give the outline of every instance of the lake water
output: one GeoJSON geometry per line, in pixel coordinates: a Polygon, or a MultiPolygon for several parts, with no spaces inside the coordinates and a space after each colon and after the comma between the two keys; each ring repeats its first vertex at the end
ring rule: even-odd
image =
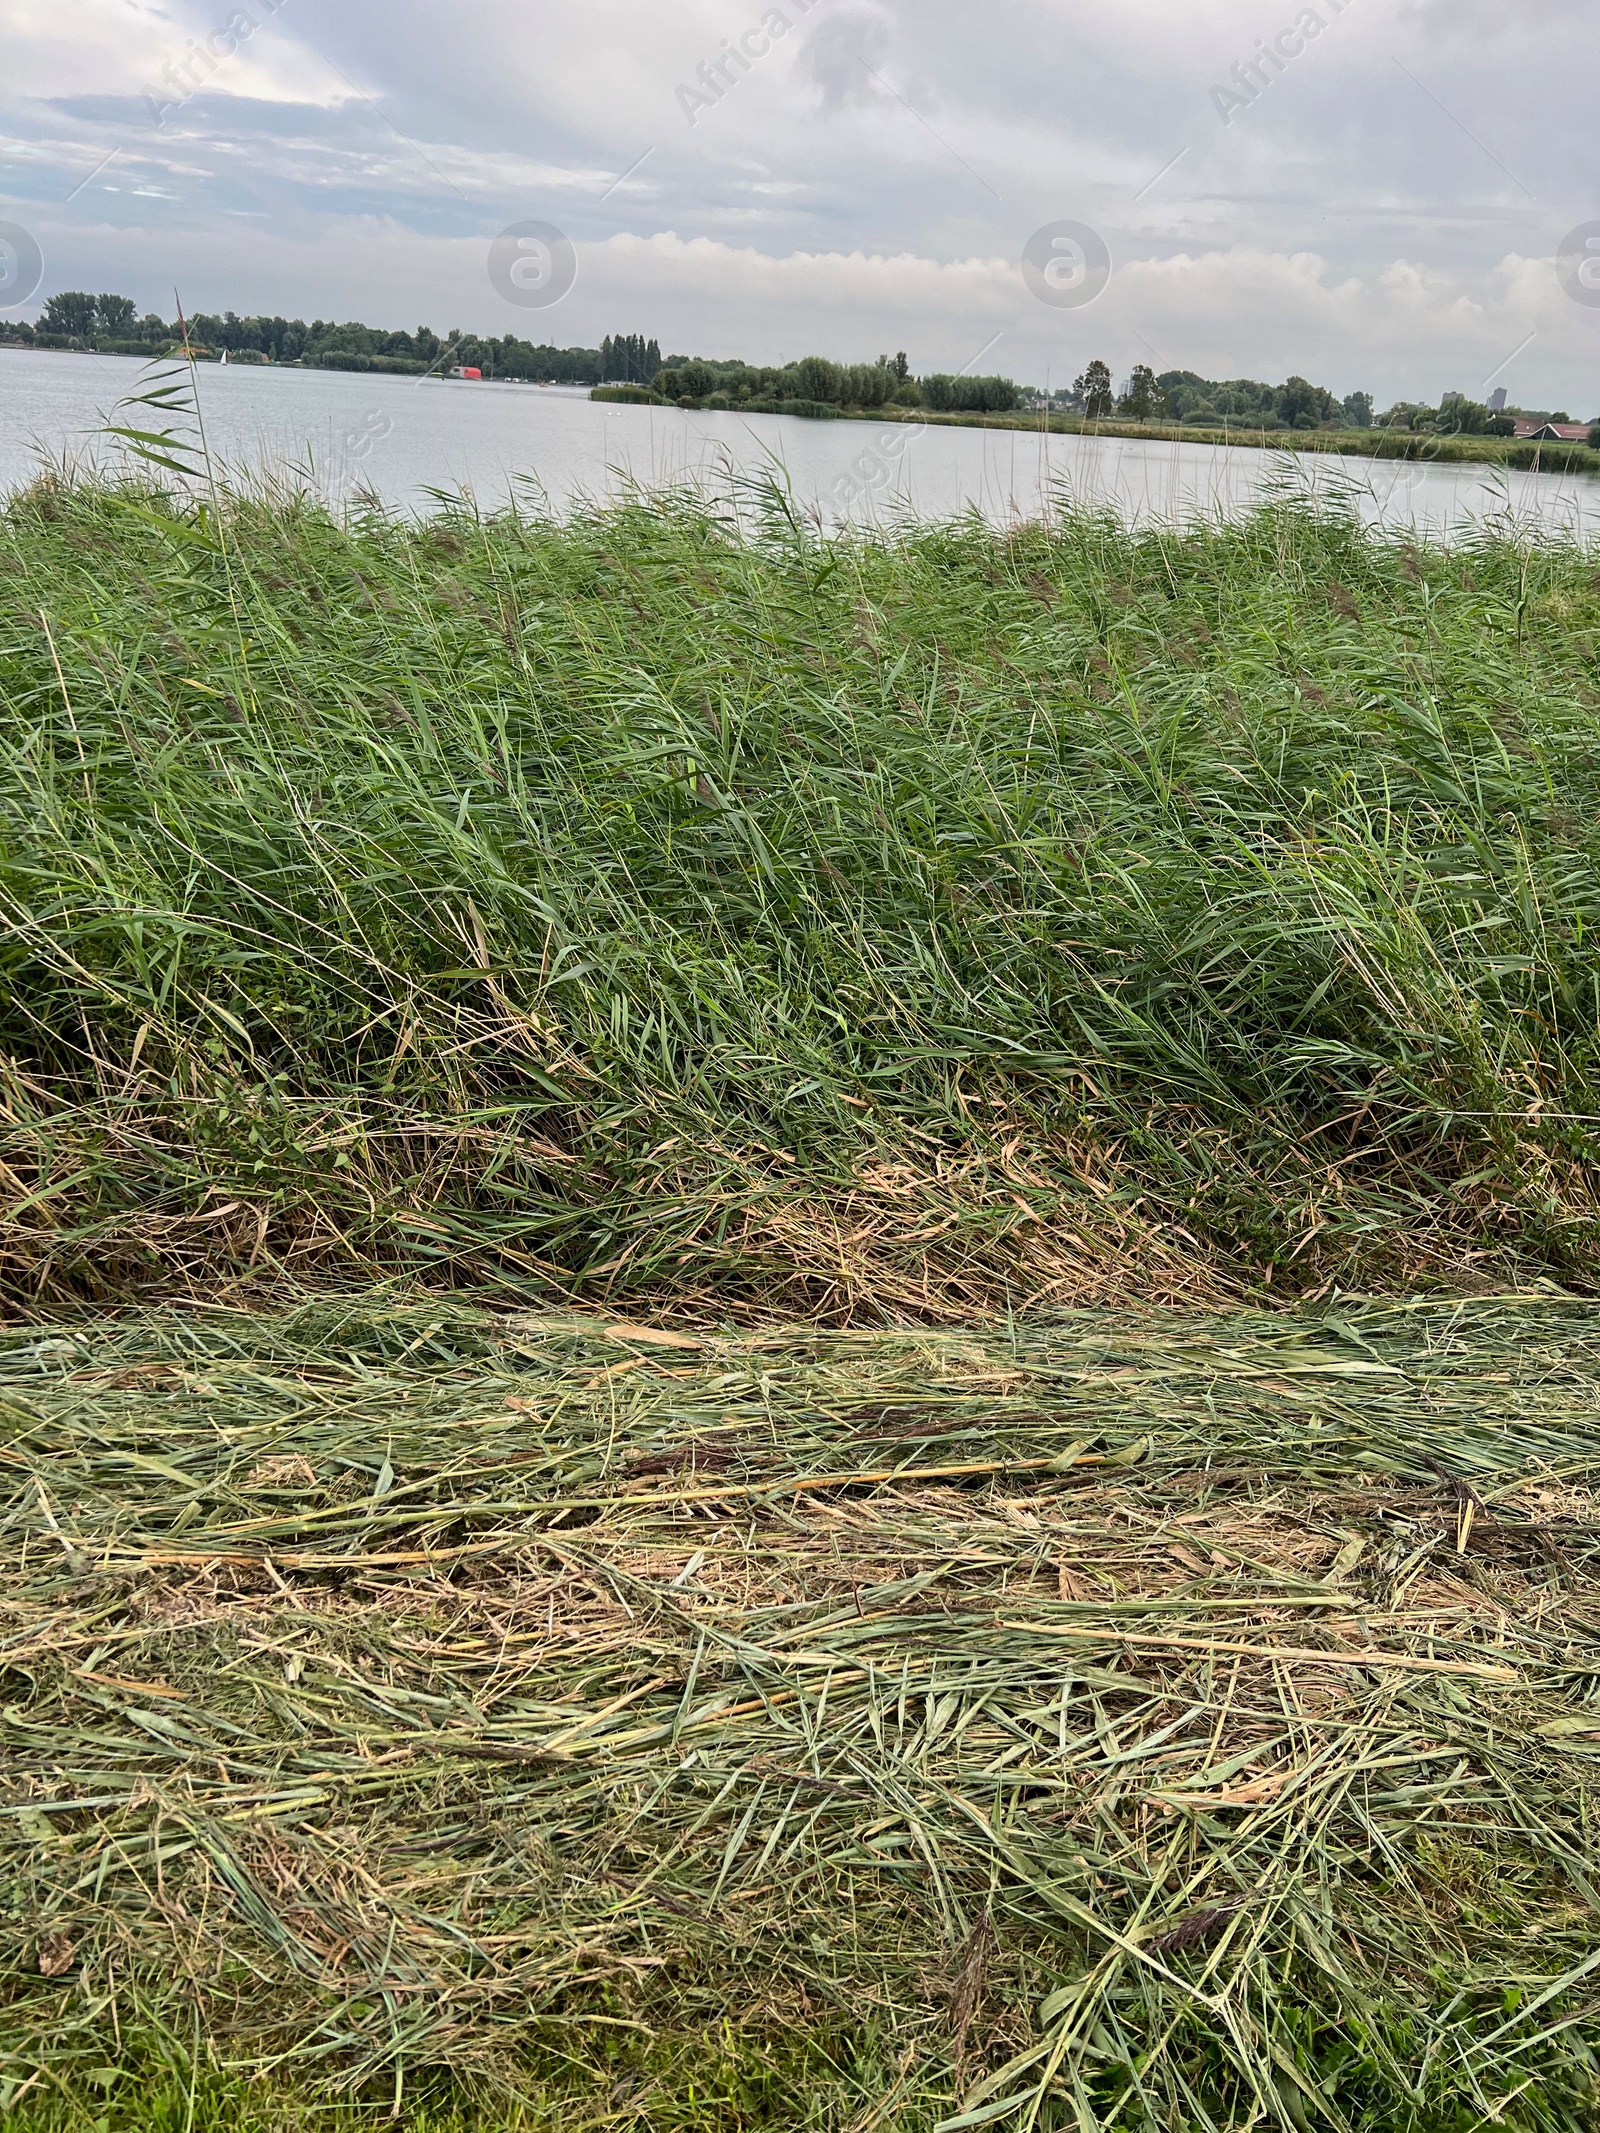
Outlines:
{"type": "MultiPolygon", "coordinates": [[[[1368,521],[1448,534],[1509,513],[1546,529],[1600,535],[1600,482],[1586,477],[1291,455],[1195,444],[673,410],[591,402],[582,391],[505,384],[210,364],[199,369],[202,410],[212,453],[236,470],[293,470],[333,501],[367,490],[394,508],[428,510],[437,492],[469,489],[487,506],[518,493],[562,509],[634,483],[652,487],[692,480],[723,492],[733,477],[780,472],[801,504],[829,518],[943,517],[973,507],[997,522],[1035,516],[1063,494],[1140,522],[1239,513],[1283,481],[1350,493],[1368,521]]],[[[116,449],[94,433],[108,419],[141,428],[161,425],[145,411],[112,411],[148,381],[144,366],[127,359],[0,349],[0,494],[28,479],[44,459],[101,460],[116,449]]]]}

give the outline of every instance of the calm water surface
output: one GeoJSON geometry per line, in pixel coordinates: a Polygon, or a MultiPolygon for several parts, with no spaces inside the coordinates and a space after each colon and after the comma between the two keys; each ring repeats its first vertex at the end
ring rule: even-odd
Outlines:
{"type": "MultiPolygon", "coordinates": [[[[1238,513],[1282,481],[1349,491],[1367,520],[1453,533],[1508,512],[1547,529],[1600,534],[1600,480],[1489,469],[1302,457],[1188,444],[670,410],[592,402],[573,389],[205,364],[198,378],[211,451],[235,471],[291,473],[334,501],[367,490],[394,508],[429,509],[436,492],[469,489],[487,506],[516,493],[562,508],[627,487],[693,480],[724,492],[732,478],[778,471],[801,504],[835,518],[940,517],[973,507],[997,521],[1033,516],[1063,494],[1140,521],[1238,513]]],[[[0,493],[30,478],[43,459],[102,460],[115,450],[94,434],[106,420],[156,427],[142,410],[112,416],[119,400],[142,387],[144,367],[126,359],[0,349],[0,493]]]]}

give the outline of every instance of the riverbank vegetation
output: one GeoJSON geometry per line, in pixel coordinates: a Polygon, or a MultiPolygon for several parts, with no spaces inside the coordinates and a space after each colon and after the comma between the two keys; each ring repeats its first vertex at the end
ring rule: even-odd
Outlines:
{"type": "Polygon", "coordinates": [[[1346,510],[1287,500],[1241,525],[1127,531],[1089,509],[1008,531],[963,523],[823,535],[773,489],[621,502],[565,521],[447,509],[420,526],[363,514],[342,525],[295,496],[173,505],[153,491],[49,482],[12,501],[0,523],[0,714],[5,742],[0,1282],[16,1307],[422,1269],[434,1283],[734,1312],[949,1319],[1055,1304],[1600,1279],[1594,1163],[1600,1106],[1595,571],[1587,553],[1499,528],[1442,551],[1362,532],[1346,510]]]}
{"type": "Polygon", "coordinates": [[[1600,473],[1600,423],[1568,437],[1517,435],[1519,410],[1497,411],[1449,394],[1437,409],[1407,401],[1375,416],[1370,395],[1359,391],[1341,401],[1297,376],[1274,388],[1253,380],[1207,381],[1190,372],[1156,373],[1136,365],[1119,394],[1105,362],[1091,362],[1069,390],[1045,395],[1000,377],[912,376],[904,354],[852,367],[810,357],[776,370],[736,363],[674,362],[646,384],[601,385],[590,393],[594,400],[673,406],[695,411],[785,414],[813,418],[915,421],[1271,449],[1444,463],[1478,462],[1536,471],[1600,473]]]}
{"type": "Polygon", "coordinates": [[[224,487],[171,435],[173,487],[42,479],[0,514],[0,1452],[12,1480],[0,1508],[0,2109],[17,2133],[755,2133],[1069,2133],[1069,2129],[1589,2133],[1600,2096],[1593,1847],[1600,1389],[1600,1042],[1600,581],[1590,552],[1501,521],[1444,548],[1362,530],[1348,504],[1291,488],[1243,523],[1128,528],[1064,495],[1048,524],[821,529],[770,480],[546,513],[445,502],[423,523],[224,487]]]}

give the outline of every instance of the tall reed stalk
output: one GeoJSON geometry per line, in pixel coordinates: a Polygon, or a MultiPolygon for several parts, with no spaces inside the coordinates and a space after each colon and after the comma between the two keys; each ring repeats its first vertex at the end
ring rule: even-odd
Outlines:
{"type": "Polygon", "coordinates": [[[1595,1279],[1600,775],[1595,566],[1584,551],[1499,528],[1443,551],[1368,535],[1339,510],[1276,504],[1242,525],[1129,532],[1089,511],[1006,532],[972,521],[822,537],[770,495],[637,497],[554,521],[450,507],[423,524],[329,514],[293,493],[175,505],[151,488],[42,481],[0,517],[1,1280],[12,1299],[136,1296],[412,1266],[437,1283],[597,1298],[651,1292],[728,1310],[948,1317],[1054,1302],[1595,1279]]]}

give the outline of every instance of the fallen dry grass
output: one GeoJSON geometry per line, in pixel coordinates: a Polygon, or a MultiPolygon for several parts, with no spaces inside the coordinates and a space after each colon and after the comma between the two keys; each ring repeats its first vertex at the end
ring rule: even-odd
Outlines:
{"type": "Polygon", "coordinates": [[[275,1318],[177,1313],[13,1333],[0,1365],[9,1492],[0,1636],[6,1751],[0,1837],[0,2086],[21,2109],[97,2093],[156,2039],[208,2063],[398,2105],[440,2081],[537,2125],[1112,2125],[1578,2126],[1592,2121],[1599,1958],[1592,1859],[1600,1674],[1595,1498],[1600,1318],[1560,1298],[1329,1308],[1317,1316],[1066,1318],[980,1333],[689,1333],[562,1315],[515,1320],[374,1295],[275,1318]],[[719,2035],[780,2073],[797,2038],[821,2039],[803,2097],[694,2118],[661,2040],[719,2035]]]}

